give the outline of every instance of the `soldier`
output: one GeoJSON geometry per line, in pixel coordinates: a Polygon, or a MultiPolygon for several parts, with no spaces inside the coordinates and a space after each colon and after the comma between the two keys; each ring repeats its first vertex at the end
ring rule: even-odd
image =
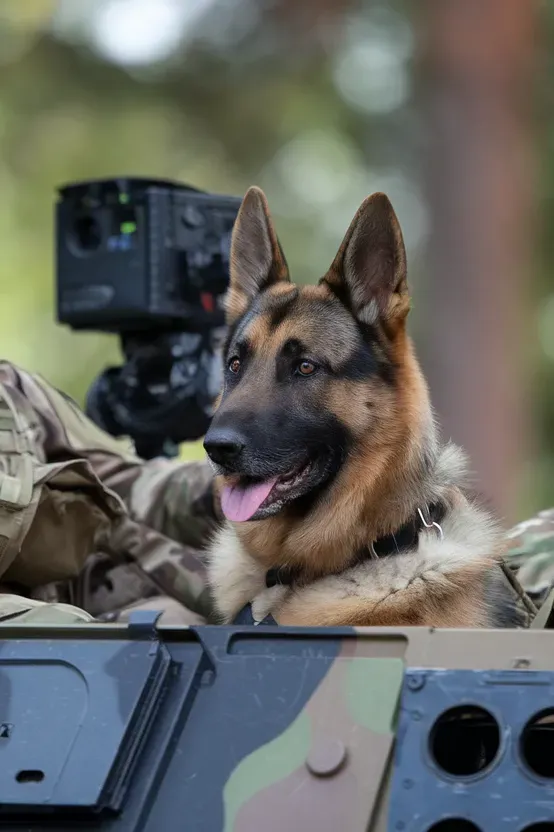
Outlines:
{"type": "Polygon", "coordinates": [[[69,623],[75,621],[124,621],[131,610],[139,608],[163,609],[162,623],[192,624],[209,622],[211,612],[201,551],[220,519],[213,495],[211,471],[207,464],[158,459],[150,461],[139,460],[129,443],[113,439],[90,421],[75,403],[40,377],[0,361],[0,593],[0,621],[69,623]]]}

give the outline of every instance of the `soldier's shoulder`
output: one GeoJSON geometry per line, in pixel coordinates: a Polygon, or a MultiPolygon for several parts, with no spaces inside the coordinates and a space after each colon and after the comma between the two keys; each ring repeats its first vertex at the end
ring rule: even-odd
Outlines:
{"type": "Polygon", "coordinates": [[[539,512],[531,517],[521,521],[508,530],[506,534],[504,558],[508,565],[517,572],[518,579],[526,591],[535,599],[540,601],[554,584],[554,507],[539,512]]]}
{"type": "Polygon", "coordinates": [[[509,529],[506,534],[507,551],[515,557],[519,554],[528,554],[538,552],[546,549],[554,551],[554,507],[539,512],[531,517],[521,521],[509,529]]]}

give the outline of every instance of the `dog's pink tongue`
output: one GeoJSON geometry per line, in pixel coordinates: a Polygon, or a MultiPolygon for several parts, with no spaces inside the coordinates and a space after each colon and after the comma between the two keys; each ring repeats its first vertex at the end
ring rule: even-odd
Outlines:
{"type": "Polygon", "coordinates": [[[235,486],[227,486],[223,488],[221,496],[221,505],[223,513],[228,520],[236,522],[241,522],[249,520],[256,512],[260,506],[268,496],[277,480],[277,477],[265,482],[245,487],[235,486]]]}

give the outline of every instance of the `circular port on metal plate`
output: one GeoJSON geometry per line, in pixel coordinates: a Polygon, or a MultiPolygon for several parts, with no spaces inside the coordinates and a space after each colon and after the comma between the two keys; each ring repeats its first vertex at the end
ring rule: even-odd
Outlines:
{"type": "Polygon", "coordinates": [[[457,777],[470,777],[481,773],[491,766],[499,752],[501,736],[498,722],[490,712],[479,706],[467,704],[451,708],[443,712],[436,720],[430,732],[429,741],[429,750],[436,765],[447,774],[457,777]]]}

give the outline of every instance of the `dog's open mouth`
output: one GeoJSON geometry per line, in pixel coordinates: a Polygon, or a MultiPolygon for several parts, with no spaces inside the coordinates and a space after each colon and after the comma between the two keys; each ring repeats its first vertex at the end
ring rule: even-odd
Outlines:
{"type": "Polygon", "coordinates": [[[261,481],[246,477],[240,477],[232,481],[228,480],[224,486],[221,495],[221,505],[223,513],[228,520],[235,522],[241,522],[261,519],[279,511],[284,504],[304,493],[305,487],[309,482],[315,463],[311,461],[304,461],[301,466],[296,467],[284,475],[261,481]]]}

